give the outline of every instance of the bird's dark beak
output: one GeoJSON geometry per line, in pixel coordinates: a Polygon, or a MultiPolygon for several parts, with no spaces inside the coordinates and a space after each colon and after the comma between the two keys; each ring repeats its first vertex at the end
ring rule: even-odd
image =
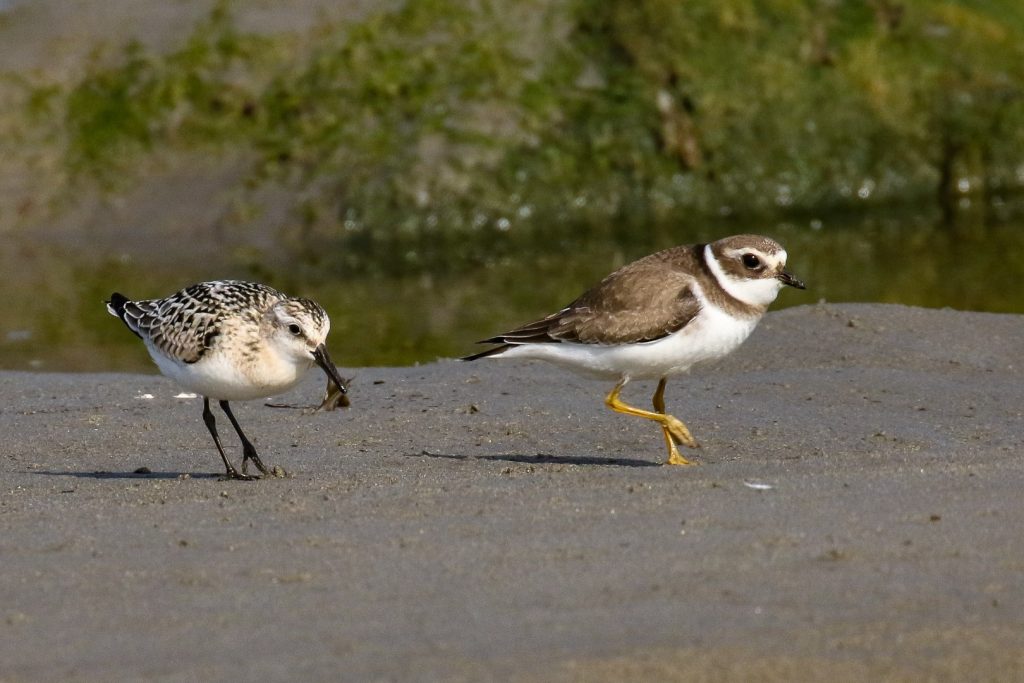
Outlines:
{"type": "Polygon", "coordinates": [[[786,285],[799,289],[806,289],[805,283],[795,277],[787,271],[783,270],[776,276],[779,281],[786,285]]]}
{"type": "Polygon", "coordinates": [[[333,382],[341,394],[346,394],[347,390],[333,362],[330,357],[325,344],[321,343],[313,352],[313,356],[318,366],[322,368],[331,382],[333,382]]]}

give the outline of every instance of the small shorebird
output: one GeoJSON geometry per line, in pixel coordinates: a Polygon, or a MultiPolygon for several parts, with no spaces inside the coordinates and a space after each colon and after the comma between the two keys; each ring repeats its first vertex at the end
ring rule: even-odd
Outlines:
{"type": "Polygon", "coordinates": [[[751,333],[784,284],[802,289],[806,286],[785,270],[787,253],[776,241],[757,235],[737,235],[706,244],[678,246],[649,255],[620,268],[557,313],[480,342],[499,346],[462,358],[468,360],[491,357],[545,360],[599,377],[619,380],[604,401],[611,410],[659,422],[668,450],[667,465],[693,464],[679,453],[677,444],[695,448],[699,446],[682,420],[665,413],[664,392],[668,377],[684,372],[697,363],[721,358],[737,348],[751,333]],[[653,398],[654,412],[630,406],[618,398],[623,388],[631,379],[659,379],[653,398]]]}
{"type": "Polygon", "coordinates": [[[255,448],[242,431],[229,406],[229,400],[250,400],[284,392],[297,385],[314,363],[320,366],[343,395],[346,389],[328,353],[325,342],[331,324],[322,306],[309,299],[290,297],[270,287],[256,283],[225,280],[194,284],[166,298],[134,301],[118,293],[112,293],[106,309],[143,340],[151,356],[163,374],[204,397],[203,419],[223,460],[228,479],[254,479],[246,471],[250,459],[264,475],[274,474],[261,461],[255,448]],[[211,398],[217,400],[240,438],[243,449],[241,473],[230,463],[222,447],[209,403],[211,398]]]}

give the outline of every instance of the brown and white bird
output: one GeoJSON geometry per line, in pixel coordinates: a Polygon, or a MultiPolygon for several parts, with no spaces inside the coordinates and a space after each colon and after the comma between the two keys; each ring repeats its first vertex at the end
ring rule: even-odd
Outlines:
{"type": "Polygon", "coordinates": [[[693,464],[679,453],[677,445],[699,446],[684,422],[665,412],[664,393],[668,377],[685,372],[696,364],[721,358],[736,349],[751,333],[784,284],[804,290],[805,284],[786,271],[787,252],[774,240],[758,235],[737,235],[704,244],[678,246],[654,253],[620,268],[557,313],[480,342],[499,346],[462,358],[469,361],[487,357],[546,360],[589,375],[618,380],[604,401],[611,410],[655,421],[661,426],[668,451],[667,465],[693,464]],[[625,404],[619,397],[624,386],[633,379],[659,379],[653,398],[653,412],[625,404]]]}
{"type": "Polygon", "coordinates": [[[192,285],[166,298],[135,301],[117,293],[111,295],[106,308],[143,340],[151,356],[163,374],[204,398],[203,418],[226,467],[226,477],[236,479],[253,479],[246,471],[249,459],[266,476],[274,473],[263,464],[255,448],[242,431],[229,406],[229,400],[250,400],[282,393],[297,385],[314,364],[320,366],[343,395],[347,389],[327,351],[326,342],[331,323],[324,309],[312,300],[288,296],[264,284],[236,281],[212,281],[192,285]],[[243,448],[242,472],[235,469],[224,453],[209,404],[210,398],[217,400],[240,438],[243,448]]]}

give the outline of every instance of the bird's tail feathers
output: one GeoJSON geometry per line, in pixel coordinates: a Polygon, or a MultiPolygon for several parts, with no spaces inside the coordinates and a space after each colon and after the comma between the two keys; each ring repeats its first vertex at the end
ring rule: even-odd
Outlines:
{"type": "Polygon", "coordinates": [[[130,302],[129,298],[117,292],[110,294],[110,298],[106,303],[106,308],[110,314],[121,319],[130,330],[137,336],[142,337],[127,317],[125,309],[130,302]]]}
{"type": "Polygon", "coordinates": [[[106,306],[109,313],[114,316],[123,319],[125,305],[130,301],[127,297],[115,291],[106,302],[106,306]]]}

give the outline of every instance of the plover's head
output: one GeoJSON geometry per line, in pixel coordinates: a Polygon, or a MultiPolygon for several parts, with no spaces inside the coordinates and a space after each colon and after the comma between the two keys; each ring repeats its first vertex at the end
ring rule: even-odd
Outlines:
{"type": "Polygon", "coordinates": [[[330,328],[329,317],[323,308],[312,300],[301,298],[288,298],[275,303],[266,314],[266,319],[269,323],[269,341],[277,351],[297,364],[308,367],[315,363],[320,366],[341,391],[345,394],[345,385],[327,351],[326,341],[330,328]]]}
{"type": "Polygon", "coordinates": [[[804,290],[805,284],[785,270],[787,253],[781,245],[769,238],[756,235],[739,235],[721,239],[706,246],[711,256],[709,263],[721,285],[730,295],[745,303],[756,306],[766,306],[774,300],[784,284],[804,290]]]}

